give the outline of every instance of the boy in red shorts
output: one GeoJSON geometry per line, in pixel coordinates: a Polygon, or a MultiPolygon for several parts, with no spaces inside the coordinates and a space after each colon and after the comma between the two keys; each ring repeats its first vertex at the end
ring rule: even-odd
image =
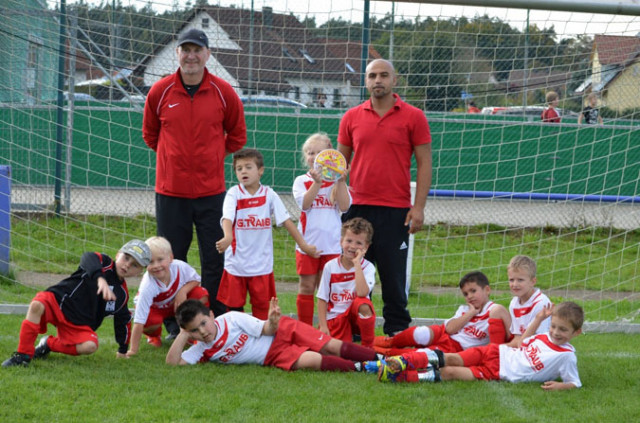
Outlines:
{"type": "Polygon", "coordinates": [[[147,337],[147,342],[154,347],[162,347],[161,335],[163,320],[175,316],[175,309],[188,298],[199,300],[208,307],[209,299],[207,290],[200,286],[201,278],[193,267],[183,261],[174,259],[170,243],[165,237],[155,236],[145,241],[151,252],[151,260],[141,281],[137,295],[134,299],[135,307],[130,347],[127,356],[132,356],[138,353],[141,339],[143,332],[147,337]]]}
{"type": "Polygon", "coordinates": [[[179,306],[176,315],[181,331],[170,348],[166,358],[167,365],[181,365],[212,362],[227,364],[256,364],[280,368],[286,370],[311,369],[325,371],[363,371],[363,361],[378,359],[376,353],[371,349],[332,338],[309,325],[281,314],[277,298],[272,298],[270,302],[267,321],[261,320],[244,313],[232,311],[215,318],[210,310],[197,301],[189,299],[179,306]],[[189,340],[199,341],[187,350],[183,351],[189,340]]]}
{"type": "Polygon", "coordinates": [[[94,252],[87,252],[82,255],[78,269],[70,276],[62,281],[37,294],[31,303],[21,327],[17,351],[8,359],[2,363],[2,367],[27,366],[33,359],[44,359],[52,351],[70,355],[93,354],[98,348],[98,338],[95,332],[106,316],[113,315],[115,338],[119,346],[116,357],[121,358],[126,357],[129,340],[131,314],[127,305],[129,296],[125,278],[139,275],[150,260],[151,254],[147,245],[142,240],[132,240],[123,246],[117,254],[115,262],[105,254],[94,252]],[[43,336],[35,349],[34,344],[39,333],[46,333],[48,323],[56,327],[58,336],[43,336]]]}

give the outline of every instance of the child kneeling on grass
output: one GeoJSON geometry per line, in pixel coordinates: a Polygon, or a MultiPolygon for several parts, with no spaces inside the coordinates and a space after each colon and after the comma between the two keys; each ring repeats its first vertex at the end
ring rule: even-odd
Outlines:
{"type": "Polygon", "coordinates": [[[142,240],[131,240],[117,252],[115,263],[108,255],[95,252],[87,252],[82,255],[78,269],[69,277],[41,292],[37,293],[29,306],[26,317],[21,326],[17,351],[8,359],[2,363],[2,367],[27,366],[32,359],[44,359],[52,351],[70,355],[93,354],[98,348],[98,339],[96,331],[106,316],[113,315],[115,338],[119,346],[116,357],[125,359],[129,341],[131,314],[128,308],[129,295],[125,278],[139,275],[150,262],[151,254],[148,246],[142,240]],[[46,333],[48,322],[57,328],[57,336],[43,336],[35,349],[34,344],[39,333],[46,333]]]}
{"type": "Polygon", "coordinates": [[[332,338],[309,325],[281,314],[277,298],[270,299],[267,321],[261,320],[242,312],[232,311],[215,318],[208,308],[198,301],[188,300],[181,304],[176,311],[176,318],[181,328],[181,332],[174,341],[166,357],[167,364],[176,365],[195,364],[199,362],[217,362],[227,364],[255,364],[276,367],[286,370],[310,369],[326,371],[362,371],[362,361],[372,361],[378,358],[372,349],[332,338]],[[193,339],[198,342],[184,352],[185,345],[193,339]]]}
{"type": "MultiPolygon", "coordinates": [[[[582,308],[574,302],[563,302],[556,306],[547,307],[539,312],[525,333],[521,345],[517,348],[510,347],[505,344],[492,344],[485,346],[472,348],[458,353],[442,353],[436,350],[424,349],[398,356],[386,358],[384,362],[380,362],[378,372],[379,380],[386,382],[418,382],[423,381],[436,382],[442,380],[503,380],[515,383],[524,382],[543,382],[541,387],[545,390],[559,390],[576,388],[581,386],[574,347],[568,342],[581,333],[584,316],[582,308]],[[550,328],[548,333],[531,336],[543,320],[551,316],[550,328]]],[[[371,371],[376,366],[367,365],[367,370],[371,371]]]]}

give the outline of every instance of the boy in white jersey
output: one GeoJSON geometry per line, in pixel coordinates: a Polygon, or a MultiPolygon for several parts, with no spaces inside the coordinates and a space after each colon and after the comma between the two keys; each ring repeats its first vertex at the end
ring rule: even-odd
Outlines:
{"type": "Polygon", "coordinates": [[[532,324],[528,327],[520,346],[516,348],[503,344],[499,345],[495,344],[473,348],[457,353],[446,353],[440,357],[428,348],[401,356],[389,357],[379,371],[379,380],[389,382],[419,382],[423,381],[436,382],[442,380],[502,380],[514,383],[525,382],[542,382],[541,388],[545,390],[561,390],[581,387],[575,350],[569,341],[582,332],[584,313],[580,306],[572,302],[563,302],[556,306],[545,307],[536,316],[532,324]],[[536,327],[550,316],[551,320],[549,333],[534,335],[536,327]]]}
{"type": "Polygon", "coordinates": [[[490,300],[490,290],[489,281],[486,275],[479,271],[468,273],[461,278],[459,286],[467,304],[460,306],[453,317],[445,321],[444,325],[438,325],[411,327],[392,337],[379,336],[374,339],[374,349],[379,353],[387,355],[398,355],[408,351],[404,347],[428,347],[450,353],[462,351],[469,348],[494,343],[501,344],[507,342],[511,337],[509,331],[511,320],[509,313],[505,307],[490,300]]]}
{"type": "Polygon", "coordinates": [[[135,309],[130,347],[127,356],[132,356],[138,353],[142,334],[147,335],[147,343],[159,348],[162,344],[161,335],[163,320],[174,316],[176,308],[187,299],[196,299],[209,306],[209,299],[207,290],[200,286],[201,278],[192,266],[182,261],[174,259],[171,246],[167,239],[155,235],[145,241],[151,252],[151,260],[147,268],[147,272],[143,275],[139,288],[138,293],[134,299],[135,309]]]}
{"type": "Polygon", "coordinates": [[[302,151],[303,164],[308,167],[308,171],[303,175],[296,177],[293,184],[293,196],[301,211],[298,228],[306,241],[324,252],[317,258],[306,255],[297,246],[296,253],[296,269],[299,276],[299,289],[296,301],[298,319],[313,326],[314,308],[314,293],[318,287],[324,266],[327,262],[340,255],[341,249],[340,245],[341,215],[349,209],[351,202],[351,197],[346,183],[348,172],[346,172],[335,182],[323,180],[320,171],[315,168],[315,158],[321,151],[332,148],[331,141],[326,133],[321,132],[310,135],[303,144],[302,151]]]}
{"type": "MultiPolygon", "coordinates": [[[[516,255],[511,260],[507,269],[510,290],[514,296],[511,301],[509,306],[509,310],[511,317],[511,332],[514,337],[509,343],[510,346],[517,346],[521,340],[522,336],[537,314],[543,309],[552,304],[548,297],[535,287],[537,281],[536,276],[536,264],[534,260],[525,255],[516,255]]],[[[539,326],[535,334],[546,333],[549,329],[550,319],[546,319],[539,326]]]]}
{"type": "Polygon", "coordinates": [[[328,371],[362,371],[362,361],[375,359],[376,353],[371,349],[332,338],[309,325],[281,314],[277,298],[271,298],[267,321],[261,320],[247,314],[232,311],[215,318],[210,310],[196,301],[190,300],[184,302],[177,310],[177,319],[182,329],[167,354],[166,363],[173,365],[195,364],[199,362],[217,362],[225,364],[255,364],[276,367],[286,370],[309,369],[328,371]],[[183,351],[189,339],[199,341],[187,350],[183,351]]]}
{"type": "Polygon", "coordinates": [[[316,257],[322,252],[316,250],[315,246],[307,244],[291,219],[281,199],[271,188],[260,183],[260,179],[264,171],[264,160],[262,154],[254,149],[242,149],[233,155],[233,166],[240,184],[230,188],[225,197],[221,221],[224,237],[216,242],[217,251],[225,254],[224,270],[216,299],[230,309],[242,311],[249,291],[252,315],[263,320],[267,319],[270,298],[276,297],[273,267],[272,214],[275,218],[275,224],[284,226],[303,251],[310,256],[316,257]]]}
{"type": "Polygon", "coordinates": [[[353,333],[360,334],[363,346],[372,346],[375,334],[375,314],[373,305],[369,297],[375,283],[375,266],[363,257],[371,243],[373,235],[373,228],[369,221],[362,218],[354,218],[349,220],[342,225],[340,242],[342,253],[339,257],[333,259],[326,264],[323,270],[317,295],[317,304],[319,327],[321,331],[333,337],[346,341],[351,341],[353,333]]]}

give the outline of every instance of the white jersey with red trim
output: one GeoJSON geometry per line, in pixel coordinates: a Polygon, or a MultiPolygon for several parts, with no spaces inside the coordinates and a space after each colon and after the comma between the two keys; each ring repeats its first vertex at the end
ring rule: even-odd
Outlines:
{"type": "MultiPolygon", "coordinates": [[[[323,300],[327,303],[327,314],[326,319],[331,320],[346,312],[350,307],[356,297],[355,271],[353,267],[348,270],[344,268],[341,261],[341,257],[337,257],[327,262],[323,270],[316,297],[323,300]]],[[[369,295],[375,284],[375,268],[372,263],[363,258],[361,264],[365,280],[369,288],[369,295]]]]}
{"type": "Polygon", "coordinates": [[[148,317],[150,307],[153,306],[159,308],[173,307],[173,302],[178,290],[191,281],[201,281],[201,277],[192,266],[181,260],[174,259],[169,266],[171,282],[167,285],[150,275],[148,271],[142,277],[138,292],[134,299],[135,308],[134,323],[145,324],[148,317]]]}
{"type": "MultiPolygon", "coordinates": [[[[515,335],[523,335],[529,325],[534,319],[538,312],[551,303],[548,297],[536,288],[534,292],[525,304],[520,304],[518,297],[513,297],[509,306],[509,310],[512,320],[510,332],[515,335]]],[[[535,334],[545,333],[549,331],[550,317],[542,321],[535,334]]]]}
{"type": "Polygon", "coordinates": [[[577,366],[577,359],[574,348],[571,344],[557,345],[552,342],[548,333],[533,336],[526,339],[520,348],[512,348],[504,344],[499,345],[500,359],[500,379],[512,382],[542,382],[555,380],[559,378],[565,383],[572,383],[577,387],[581,387],[577,366]]]}
{"type": "Polygon", "coordinates": [[[225,270],[233,276],[251,276],[266,275],[272,273],[273,265],[272,214],[275,218],[275,223],[279,226],[291,218],[284,204],[278,195],[268,186],[261,185],[253,196],[241,185],[237,185],[229,189],[224,200],[222,219],[229,219],[233,225],[233,240],[229,248],[225,252],[225,270]]]}
{"type": "MultiPolygon", "coordinates": [[[[449,337],[458,342],[463,349],[467,349],[473,347],[485,345],[489,344],[489,321],[490,309],[496,304],[490,301],[484,305],[483,309],[468,322],[463,327],[460,331],[454,334],[449,337]]],[[[469,311],[469,305],[465,304],[460,306],[453,317],[445,321],[445,325],[449,321],[463,315],[469,311]]]]}
{"type": "MultiPolygon", "coordinates": [[[[325,255],[336,254],[341,254],[340,240],[341,226],[342,226],[341,217],[342,214],[337,203],[333,204],[330,200],[332,190],[335,186],[334,182],[323,181],[322,185],[310,207],[306,210],[302,209],[302,205],[304,196],[314,182],[313,178],[308,174],[298,176],[294,181],[293,188],[293,195],[296,202],[302,211],[300,217],[298,224],[298,229],[308,244],[313,245],[325,255]]],[[[304,254],[298,245],[296,250],[304,254]]],[[[349,193],[349,203],[351,203],[351,197],[349,193]]]]}
{"type": "Polygon", "coordinates": [[[274,338],[273,336],[261,335],[265,321],[256,318],[247,314],[235,311],[230,311],[216,318],[214,323],[217,329],[217,333],[215,339],[209,343],[199,342],[183,352],[181,356],[184,361],[190,364],[207,361],[234,364],[258,364],[263,365],[274,338]]]}

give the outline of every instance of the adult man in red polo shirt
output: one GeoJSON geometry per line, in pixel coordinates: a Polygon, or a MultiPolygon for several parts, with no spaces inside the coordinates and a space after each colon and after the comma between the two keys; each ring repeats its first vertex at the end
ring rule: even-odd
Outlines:
{"type": "Polygon", "coordinates": [[[338,139],[338,148],[351,163],[350,186],[353,202],[344,219],[362,217],[370,221],[374,227],[373,241],[366,255],[367,259],[376,264],[382,285],[384,332],[390,335],[407,328],[411,320],[407,305],[406,271],[409,234],[415,233],[421,229],[424,221],[424,210],[431,183],[432,166],[430,129],[424,112],[404,102],[392,91],[396,84],[396,74],[393,66],[388,60],[376,59],[366,67],[366,86],[370,94],[370,99],[346,112],[340,124],[338,139]],[[412,155],[416,158],[417,168],[415,204],[411,205],[410,171],[412,155]]]}
{"type": "Polygon", "coordinates": [[[226,312],[226,307],[215,300],[224,266],[224,256],[217,253],[215,242],[223,237],[220,222],[225,191],[224,161],[225,155],[241,149],[247,142],[246,127],[242,102],[230,84],[210,73],[205,66],[210,54],[207,36],[202,30],[190,29],[179,37],[176,51],[179,63],[178,71],[162,79],[152,86],[146,100],[143,122],[143,136],[145,143],[157,153],[156,166],[156,214],[158,235],[163,236],[170,242],[175,258],[186,261],[195,224],[200,254],[202,284],[209,292],[211,308],[216,316],[226,312]]]}

